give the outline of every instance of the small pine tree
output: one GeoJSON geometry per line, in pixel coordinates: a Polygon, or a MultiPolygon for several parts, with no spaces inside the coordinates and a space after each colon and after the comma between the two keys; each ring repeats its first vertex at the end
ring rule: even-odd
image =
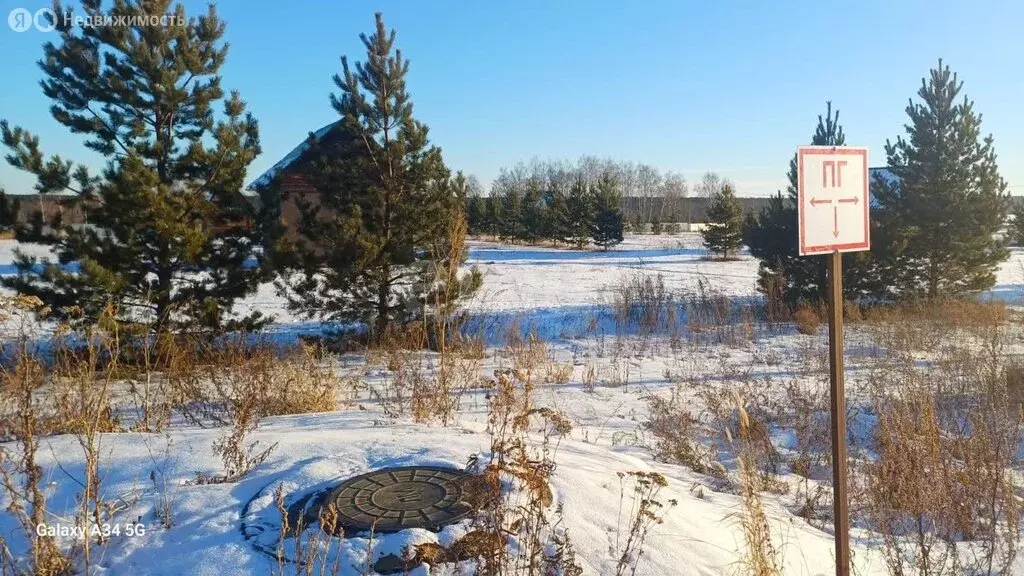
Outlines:
{"type": "Polygon", "coordinates": [[[725,183],[711,199],[711,204],[707,211],[708,226],[702,231],[704,244],[712,254],[719,253],[726,259],[730,257],[730,253],[734,253],[738,251],[742,243],[743,223],[743,216],[742,207],[731,184],[725,183]]]}
{"type": "Polygon", "coordinates": [[[1024,204],[1019,204],[1013,212],[1014,217],[1013,221],[1013,225],[1010,231],[1010,238],[1014,245],[1019,246],[1024,246],[1024,204]]]}
{"type": "Polygon", "coordinates": [[[495,204],[500,204],[499,211],[500,215],[498,219],[501,238],[514,242],[526,240],[527,233],[523,225],[523,198],[517,190],[513,189],[507,189],[501,197],[495,200],[495,204]]]}
{"type": "Polygon", "coordinates": [[[567,201],[568,217],[568,233],[565,241],[580,249],[584,248],[590,241],[590,226],[594,219],[594,199],[590,188],[582,177],[578,177],[572,187],[567,201]]]}
{"type": "Polygon", "coordinates": [[[20,199],[11,197],[7,195],[4,189],[0,186],[0,231],[8,232],[14,228],[18,221],[18,216],[21,206],[20,199]]]}
{"type": "Polygon", "coordinates": [[[501,199],[494,196],[492,188],[492,194],[487,198],[486,207],[487,205],[486,223],[487,231],[492,237],[500,237],[503,216],[501,199]]]}
{"type": "Polygon", "coordinates": [[[651,231],[653,235],[658,235],[662,234],[663,230],[660,214],[654,213],[651,217],[651,231]]]}
{"type": "Polygon", "coordinates": [[[622,195],[615,177],[606,173],[599,180],[592,194],[593,200],[593,218],[590,228],[591,237],[594,243],[606,250],[611,246],[623,241],[623,232],[622,195]]]}
{"type": "Polygon", "coordinates": [[[999,174],[992,136],[982,137],[980,129],[980,116],[966,97],[957,103],[963,84],[940,60],[918,91],[919,103],[910,102],[906,110],[911,121],[906,125],[907,136],[886,144],[887,166],[895,177],[890,182],[876,179],[875,194],[878,205],[879,228],[886,231],[886,275],[894,296],[907,298],[925,295],[932,298],[986,289],[994,285],[996,268],[1009,256],[1005,240],[998,235],[1006,219],[1009,203],[1006,183],[999,174]]]}
{"type": "MultiPolygon", "coordinates": [[[[39,194],[72,191],[90,226],[71,226],[52,215],[33,239],[51,245],[58,261],[17,255],[18,276],[3,279],[6,286],[41,299],[57,317],[93,322],[113,303],[119,321],[160,332],[186,326],[217,329],[238,323],[228,319],[233,302],[254,290],[267,268],[253,265],[260,243],[254,208],[242,191],[247,168],[260,152],[257,122],[236,92],[225,97],[220,72],[229,48],[221,40],[226,28],[212,4],[204,15],[188,19],[184,26],[75,26],[68,7],[56,1],[55,40],[44,45],[42,86],[55,119],[73,133],[87,136],[85,145],[108,160],[101,175],[56,156],[44,159],[37,136],[0,121],[10,164],[35,175],[39,194]],[[77,261],[77,272],[62,266],[77,261]],[[223,107],[219,121],[214,110],[223,107]]],[[[160,17],[167,15],[169,1],[123,0],[103,9],[99,0],[80,3],[89,20],[101,21],[126,14],[160,17]]],[[[185,21],[185,7],[178,3],[171,21],[185,21]]],[[[258,313],[241,320],[247,328],[260,323],[258,313]]]]}

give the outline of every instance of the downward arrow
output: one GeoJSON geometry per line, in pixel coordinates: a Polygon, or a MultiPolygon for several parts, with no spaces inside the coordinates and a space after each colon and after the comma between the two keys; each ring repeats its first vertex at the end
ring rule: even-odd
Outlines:
{"type": "Polygon", "coordinates": [[[834,206],[834,227],[833,234],[836,239],[839,235],[838,222],[838,206],[834,206]]]}

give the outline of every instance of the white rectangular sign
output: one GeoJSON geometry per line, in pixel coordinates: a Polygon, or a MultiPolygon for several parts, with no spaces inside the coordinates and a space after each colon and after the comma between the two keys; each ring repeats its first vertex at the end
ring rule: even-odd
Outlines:
{"type": "Polygon", "coordinates": [[[870,249],[869,230],[868,153],[867,148],[822,146],[798,147],[798,193],[799,255],[807,255],[836,252],[864,251],[870,249]]]}

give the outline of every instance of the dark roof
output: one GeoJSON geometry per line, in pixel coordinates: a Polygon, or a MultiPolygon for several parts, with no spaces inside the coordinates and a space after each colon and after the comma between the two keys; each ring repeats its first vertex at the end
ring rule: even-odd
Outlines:
{"type": "MultiPolygon", "coordinates": [[[[301,158],[303,154],[309,147],[309,138],[307,137],[290,152],[247,186],[247,190],[259,190],[268,186],[279,173],[285,170],[301,158]]],[[[341,122],[337,121],[324,126],[312,133],[312,136],[318,140],[322,138],[341,122]]]]}

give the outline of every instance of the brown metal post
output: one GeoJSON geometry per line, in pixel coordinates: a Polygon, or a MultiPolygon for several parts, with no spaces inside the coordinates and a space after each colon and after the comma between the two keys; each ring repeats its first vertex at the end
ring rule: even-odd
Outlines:
{"type": "Polygon", "coordinates": [[[842,253],[832,252],[829,267],[829,331],[831,398],[831,432],[832,450],[836,572],[836,576],[850,576],[849,525],[847,498],[847,476],[846,421],[844,375],[842,260],[842,253]]]}

